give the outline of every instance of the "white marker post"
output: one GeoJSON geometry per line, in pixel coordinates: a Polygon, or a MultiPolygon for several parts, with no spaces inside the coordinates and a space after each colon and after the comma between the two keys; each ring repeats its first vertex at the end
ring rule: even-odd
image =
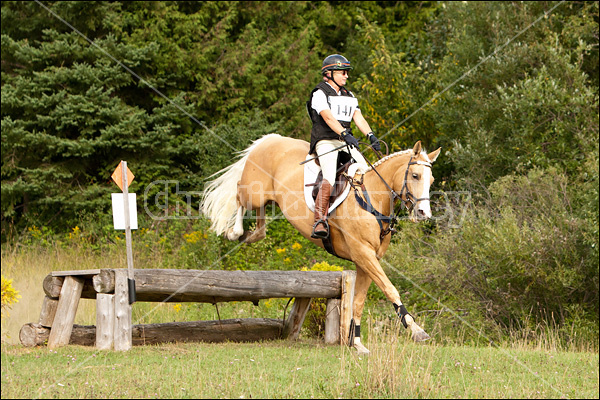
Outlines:
{"type": "MultiPolygon", "coordinates": [[[[128,168],[126,161],[121,161],[119,165],[115,170],[112,176],[112,178],[122,190],[123,194],[123,204],[124,226],[126,238],[127,263],[128,271],[128,278],[129,304],[133,304],[136,300],[133,264],[132,245],[131,232],[130,205],[128,187],[133,180],[134,176],[128,168]]],[[[137,212],[135,212],[135,228],[137,228],[137,212]]],[[[115,203],[113,200],[113,217],[116,213],[115,208],[115,203]]],[[[117,226],[118,224],[115,218],[115,229],[123,229],[117,226]]]]}

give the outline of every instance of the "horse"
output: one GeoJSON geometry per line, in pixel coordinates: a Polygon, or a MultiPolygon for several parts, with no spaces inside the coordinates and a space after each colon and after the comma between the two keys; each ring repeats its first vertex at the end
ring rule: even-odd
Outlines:
{"type": "MultiPolygon", "coordinates": [[[[371,211],[379,212],[379,217],[361,206],[357,196],[349,196],[329,215],[330,239],[336,256],[352,261],[356,266],[352,321],[350,331],[341,334],[350,334],[349,343],[361,354],[368,354],[369,350],[360,342],[360,324],[368,289],[373,281],[378,286],[393,305],[405,328],[410,329],[413,340],[419,342],[430,339],[429,335],[418,325],[400,300],[399,292],[389,280],[379,262],[390,244],[392,219],[384,217],[393,213],[395,200],[400,199],[408,208],[410,221],[417,222],[430,218],[429,189],[434,180],[431,170],[432,164],[439,155],[441,148],[427,155],[418,140],[412,149],[392,153],[371,164],[363,175],[360,187],[367,190],[371,211]]],[[[322,240],[311,238],[314,215],[305,203],[302,162],[307,158],[309,142],[274,134],[268,134],[255,141],[247,148],[239,153],[240,159],[211,176],[205,188],[201,202],[201,209],[211,222],[211,230],[227,239],[253,243],[266,237],[266,205],[274,203],[278,206],[287,220],[307,239],[318,246],[324,247],[322,240]],[[256,211],[256,228],[251,231],[244,231],[243,218],[247,210],[256,211]]]]}

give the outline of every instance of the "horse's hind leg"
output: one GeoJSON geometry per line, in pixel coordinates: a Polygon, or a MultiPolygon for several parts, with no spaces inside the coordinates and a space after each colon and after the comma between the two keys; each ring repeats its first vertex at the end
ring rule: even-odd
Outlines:
{"type": "Polygon", "coordinates": [[[350,335],[355,335],[349,338],[352,345],[357,351],[359,355],[371,353],[361,342],[360,337],[360,331],[361,319],[368,290],[373,280],[361,268],[357,267],[356,272],[356,279],[354,291],[353,312],[354,332],[350,331],[350,335]]]}
{"type": "Polygon", "coordinates": [[[245,208],[241,206],[238,206],[235,223],[233,227],[227,231],[226,238],[232,241],[237,240],[244,235],[243,221],[243,217],[245,212],[245,208]]]}
{"type": "Polygon", "coordinates": [[[266,236],[266,225],[265,208],[264,206],[257,209],[256,222],[256,229],[252,231],[248,231],[243,234],[238,240],[249,244],[254,243],[265,238],[266,236]]]}

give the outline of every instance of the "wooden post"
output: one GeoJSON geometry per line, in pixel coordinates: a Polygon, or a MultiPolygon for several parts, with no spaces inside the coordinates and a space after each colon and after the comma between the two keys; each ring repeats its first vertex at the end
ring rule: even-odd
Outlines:
{"type": "Polygon", "coordinates": [[[312,299],[310,298],[295,298],[293,306],[289,316],[286,321],[283,329],[282,338],[292,340],[297,340],[303,323],[305,318],[312,299]]]}
{"type": "Polygon", "coordinates": [[[115,271],[114,319],[114,350],[119,351],[128,351],[132,346],[132,307],[129,303],[127,270],[121,269],[115,271]]]}
{"type": "Polygon", "coordinates": [[[55,317],[58,305],[58,300],[45,296],[42,306],[38,323],[45,327],[51,327],[55,317]]]}
{"type": "Polygon", "coordinates": [[[342,294],[341,299],[340,322],[340,343],[346,345],[348,344],[348,339],[350,326],[350,322],[352,318],[352,309],[354,289],[356,275],[356,271],[342,271],[342,294]]]}
{"type": "Polygon", "coordinates": [[[98,293],[96,300],[96,347],[101,350],[109,350],[113,349],[115,325],[115,316],[114,295],[98,293]]]}
{"type": "Polygon", "coordinates": [[[324,338],[325,343],[330,344],[340,344],[340,316],[341,300],[339,299],[331,298],[327,299],[326,310],[326,316],[324,338]]]}
{"type": "Polygon", "coordinates": [[[133,264],[132,245],[130,218],[128,185],[129,185],[127,173],[128,170],[126,161],[121,161],[122,171],[122,178],[124,205],[125,231],[126,237],[126,255],[127,259],[128,281],[127,280],[128,288],[128,298],[129,304],[133,304],[136,300],[135,291],[135,285],[133,264]]]}
{"type": "Polygon", "coordinates": [[[72,276],[66,276],[61,291],[55,316],[48,341],[48,347],[52,349],[69,343],[74,321],[84,282],[83,280],[72,276]]]}

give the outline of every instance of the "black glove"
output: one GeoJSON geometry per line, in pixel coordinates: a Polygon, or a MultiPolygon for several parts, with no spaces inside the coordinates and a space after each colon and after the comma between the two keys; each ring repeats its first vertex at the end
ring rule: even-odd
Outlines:
{"type": "Polygon", "coordinates": [[[347,128],[346,130],[342,131],[341,135],[344,140],[349,146],[350,148],[354,147],[358,149],[359,144],[358,141],[347,128]]]}
{"type": "Polygon", "coordinates": [[[371,131],[368,135],[368,137],[371,143],[373,149],[379,152],[381,151],[381,147],[379,141],[371,131]]]}

